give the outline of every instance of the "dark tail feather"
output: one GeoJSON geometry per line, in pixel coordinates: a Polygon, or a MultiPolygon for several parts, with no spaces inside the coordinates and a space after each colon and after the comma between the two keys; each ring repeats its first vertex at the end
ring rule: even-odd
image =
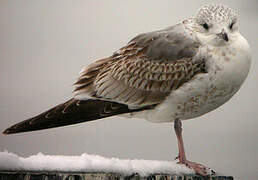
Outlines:
{"type": "Polygon", "coordinates": [[[134,112],[149,109],[151,109],[151,106],[139,109],[129,109],[127,105],[106,101],[88,99],[90,100],[82,100],[70,99],[70,100],[51,109],[37,116],[21,122],[12,126],[4,131],[3,134],[11,134],[39,130],[57,127],[70,125],[84,122],[91,121],[107,117],[120,114],[134,112]]]}

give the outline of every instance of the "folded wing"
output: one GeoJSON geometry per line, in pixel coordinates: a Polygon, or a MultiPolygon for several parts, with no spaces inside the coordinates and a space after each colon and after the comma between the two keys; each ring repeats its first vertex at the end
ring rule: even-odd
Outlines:
{"type": "Polygon", "coordinates": [[[84,69],[75,85],[75,96],[77,99],[92,98],[108,100],[128,105],[132,107],[142,107],[160,103],[174,90],[178,88],[186,82],[193,78],[195,74],[204,72],[204,59],[194,59],[200,45],[198,40],[191,38],[188,33],[184,30],[183,25],[177,25],[161,31],[157,31],[140,35],[132,40],[124,47],[115,52],[111,57],[97,61],[84,69]]]}

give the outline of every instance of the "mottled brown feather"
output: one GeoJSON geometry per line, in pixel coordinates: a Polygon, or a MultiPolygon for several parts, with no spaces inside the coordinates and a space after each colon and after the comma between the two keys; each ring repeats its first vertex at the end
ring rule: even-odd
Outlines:
{"type": "Polygon", "coordinates": [[[191,79],[195,74],[205,72],[204,59],[194,59],[195,51],[199,46],[198,42],[187,39],[184,41],[186,42],[185,46],[177,48],[177,42],[183,44],[184,39],[176,39],[180,36],[175,32],[182,27],[175,26],[175,30],[172,29],[172,35],[168,36],[164,33],[155,33],[143,34],[138,36],[132,40],[125,46],[121,48],[108,58],[94,62],[84,70],[75,85],[75,95],[81,98],[90,96],[90,94],[95,94],[94,98],[105,99],[134,106],[145,106],[162,102],[172,91],[177,89],[183,84],[191,79]],[[174,52],[168,48],[175,48],[175,52],[174,52]],[[172,38],[164,41],[163,38],[172,38]],[[155,50],[150,46],[156,46],[155,50]],[[160,51],[157,50],[160,45],[160,51]],[[182,51],[186,52],[184,56],[182,51]]]}

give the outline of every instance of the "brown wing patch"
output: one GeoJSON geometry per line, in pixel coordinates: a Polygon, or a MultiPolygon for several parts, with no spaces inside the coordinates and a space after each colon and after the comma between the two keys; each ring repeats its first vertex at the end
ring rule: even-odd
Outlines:
{"type": "Polygon", "coordinates": [[[109,66],[110,62],[110,58],[105,58],[107,59],[102,59],[98,60],[91,64],[86,67],[82,70],[78,79],[74,84],[74,89],[75,95],[84,94],[88,94],[88,96],[95,96],[95,88],[93,85],[94,82],[97,76],[101,70],[105,67],[109,66]]]}
{"type": "Polygon", "coordinates": [[[82,73],[75,85],[75,95],[85,95],[97,98],[106,99],[110,100],[135,106],[143,106],[160,103],[165,99],[170,92],[176,89],[195,75],[195,74],[203,71],[204,65],[203,61],[192,61],[192,58],[184,58],[174,61],[170,61],[169,59],[160,61],[150,61],[146,55],[145,56],[148,46],[138,46],[135,42],[131,41],[128,45],[120,49],[109,58],[97,61],[86,68],[82,73]]]}

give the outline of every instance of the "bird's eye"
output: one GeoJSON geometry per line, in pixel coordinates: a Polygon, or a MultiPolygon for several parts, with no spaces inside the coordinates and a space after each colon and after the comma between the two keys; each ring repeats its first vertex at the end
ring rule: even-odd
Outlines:
{"type": "Polygon", "coordinates": [[[229,26],[229,29],[232,30],[233,26],[235,23],[236,22],[232,22],[229,26]]]}
{"type": "Polygon", "coordinates": [[[207,30],[209,29],[209,27],[207,23],[203,23],[205,24],[202,24],[203,28],[207,30]]]}

